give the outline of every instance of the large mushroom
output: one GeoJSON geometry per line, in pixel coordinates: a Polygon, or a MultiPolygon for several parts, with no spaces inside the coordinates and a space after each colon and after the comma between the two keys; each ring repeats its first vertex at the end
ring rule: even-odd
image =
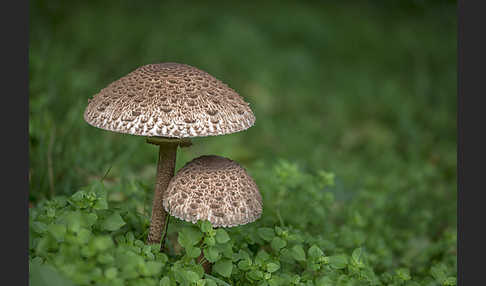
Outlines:
{"type": "Polygon", "coordinates": [[[159,145],[159,154],[150,228],[147,243],[159,243],[165,224],[166,213],[162,206],[164,193],[174,173],[177,148],[191,145],[190,138],[228,134],[244,130],[252,126],[255,122],[255,118],[248,104],[231,88],[207,73],[192,66],[176,63],[161,63],[142,66],[104,88],[90,100],[83,117],[90,125],[110,131],[142,136],[147,136],[147,143],[159,145]]]}
{"type": "MultiPolygon", "coordinates": [[[[253,222],[261,216],[263,208],[262,198],[255,182],[242,166],[230,159],[214,155],[205,155],[194,159],[181,168],[171,180],[164,196],[163,205],[166,211],[171,215],[183,220],[194,223],[199,220],[211,222],[213,227],[233,227],[253,222]]],[[[203,253],[197,261],[204,261],[202,265],[206,273],[211,272],[211,264],[203,259],[203,253]]]]}

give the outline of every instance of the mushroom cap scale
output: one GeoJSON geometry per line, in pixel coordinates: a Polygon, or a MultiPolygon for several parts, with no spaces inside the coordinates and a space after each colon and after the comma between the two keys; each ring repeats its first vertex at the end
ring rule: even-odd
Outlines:
{"type": "Polygon", "coordinates": [[[243,167],[236,162],[224,157],[212,155],[204,155],[189,162],[182,168],[177,173],[171,180],[165,194],[163,204],[165,210],[172,215],[180,219],[190,222],[195,223],[199,220],[208,220],[216,227],[231,227],[246,224],[254,221],[260,217],[262,212],[262,198],[256,184],[243,167]]]}
{"type": "Polygon", "coordinates": [[[142,66],[104,88],[89,101],[88,105],[84,113],[84,120],[93,126],[111,131],[143,136],[156,136],[174,138],[186,138],[229,134],[244,130],[252,126],[255,122],[255,118],[249,106],[237,92],[209,74],[192,66],[176,63],[161,63],[142,66]]]}

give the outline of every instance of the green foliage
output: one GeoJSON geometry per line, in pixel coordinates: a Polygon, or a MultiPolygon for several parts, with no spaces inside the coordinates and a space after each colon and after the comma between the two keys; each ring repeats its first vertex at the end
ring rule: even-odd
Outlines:
{"type": "Polygon", "coordinates": [[[232,272],[233,266],[233,264],[231,260],[229,259],[223,259],[216,261],[216,262],[213,267],[214,267],[214,271],[224,277],[230,277],[232,272]]]}
{"type": "MultiPolygon", "coordinates": [[[[68,279],[77,285],[88,285],[95,283],[102,285],[329,285],[456,285],[455,256],[448,253],[455,250],[456,237],[446,233],[447,238],[429,242],[428,251],[411,258],[410,265],[404,262],[387,264],[387,259],[408,254],[410,250],[404,250],[402,245],[409,246],[415,241],[413,236],[404,244],[396,242],[397,237],[407,237],[399,230],[391,230],[384,226],[372,226],[366,235],[371,239],[362,239],[360,235],[369,220],[381,215],[381,208],[360,203],[363,198],[357,195],[347,203],[355,208],[353,212],[328,203],[327,195],[318,194],[314,198],[323,209],[327,219],[326,225],[334,225],[318,231],[290,226],[271,226],[280,220],[291,221],[292,213],[282,213],[280,217],[266,218],[244,226],[229,229],[213,228],[210,222],[201,221],[194,225],[177,221],[173,225],[171,248],[167,254],[160,253],[160,245],[145,245],[147,229],[142,229],[137,225],[140,220],[129,219],[130,215],[141,216],[134,205],[121,209],[122,202],[106,202],[107,193],[114,191],[95,181],[91,186],[67,198],[59,197],[41,202],[30,211],[30,259],[34,269],[30,277],[40,283],[55,283],[60,279],[68,279]],[[201,264],[205,260],[212,264],[212,274],[205,275],[201,264]],[[443,257],[442,263],[431,263],[438,257],[443,257]],[[359,212],[360,222],[355,221],[359,212]]],[[[312,175],[301,171],[297,166],[284,161],[266,171],[268,180],[258,182],[263,189],[270,188],[275,184],[290,196],[292,188],[300,187],[300,194],[292,201],[283,199],[279,204],[284,210],[299,200],[299,196],[308,196],[319,184],[320,174],[312,175]]],[[[300,212],[307,212],[306,219],[313,220],[314,210],[304,207],[300,212]]],[[[325,194],[333,190],[330,183],[321,192],[325,194]]],[[[301,219],[300,225],[320,225],[301,219]]]]}
{"type": "Polygon", "coordinates": [[[49,265],[45,265],[41,264],[40,259],[33,259],[29,264],[29,273],[31,282],[30,285],[35,286],[73,286],[74,284],[69,280],[59,274],[57,270],[53,267],[49,265]]]}

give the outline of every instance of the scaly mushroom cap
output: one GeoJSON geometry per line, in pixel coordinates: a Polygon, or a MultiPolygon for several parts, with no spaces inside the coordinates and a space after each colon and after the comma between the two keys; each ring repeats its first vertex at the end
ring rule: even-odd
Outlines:
{"type": "Polygon", "coordinates": [[[248,104],[231,88],[207,73],[189,65],[174,63],[148,64],[139,68],[109,85],[103,89],[90,100],[84,114],[85,121],[96,127],[111,131],[135,135],[183,138],[229,134],[247,129],[254,124],[255,118],[248,104]]]}
{"type": "Polygon", "coordinates": [[[246,224],[254,221],[259,218],[262,212],[262,199],[256,184],[243,167],[236,162],[226,158],[212,155],[198,157],[189,162],[172,178],[166,191],[163,203],[164,209],[172,215],[180,219],[194,223],[200,220],[208,220],[216,227],[229,227],[246,224]]]}

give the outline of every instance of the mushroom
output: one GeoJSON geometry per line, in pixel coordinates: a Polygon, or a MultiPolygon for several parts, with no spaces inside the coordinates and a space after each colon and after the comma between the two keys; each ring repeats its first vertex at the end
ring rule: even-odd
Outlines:
{"type": "MultiPolygon", "coordinates": [[[[249,223],[255,221],[261,216],[263,207],[262,198],[255,182],[242,166],[230,159],[214,155],[205,155],[194,159],[181,168],[169,183],[162,205],[169,214],[183,220],[194,223],[201,221],[207,220],[215,227],[232,227],[249,223]]],[[[202,264],[207,274],[211,271],[211,264],[206,261],[202,264]]],[[[203,259],[202,253],[197,262],[203,259]]]]}
{"type": "Polygon", "coordinates": [[[105,130],[142,136],[147,136],[147,143],[159,145],[159,154],[150,228],[147,240],[148,244],[160,242],[165,223],[166,214],[162,206],[163,196],[170,179],[174,174],[177,146],[186,147],[191,145],[190,138],[228,134],[244,130],[252,126],[255,122],[255,118],[248,104],[231,88],[207,73],[192,66],[176,63],[161,63],[142,66],[125,76],[115,81],[88,100],[88,105],[84,113],[84,120],[91,125],[105,130]]]}
{"type": "Polygon", "coordinates": [[[230,227],[247,224],[259,218],[262,212],[262,199],[256,184],[243,167],[233,160],[215,155],[203,155],[187,163],[170,181],[163,202],[163,207],[169,214],[183,220],[194,223],[200,220],[208,220],[215,227],[230,227]]]}

